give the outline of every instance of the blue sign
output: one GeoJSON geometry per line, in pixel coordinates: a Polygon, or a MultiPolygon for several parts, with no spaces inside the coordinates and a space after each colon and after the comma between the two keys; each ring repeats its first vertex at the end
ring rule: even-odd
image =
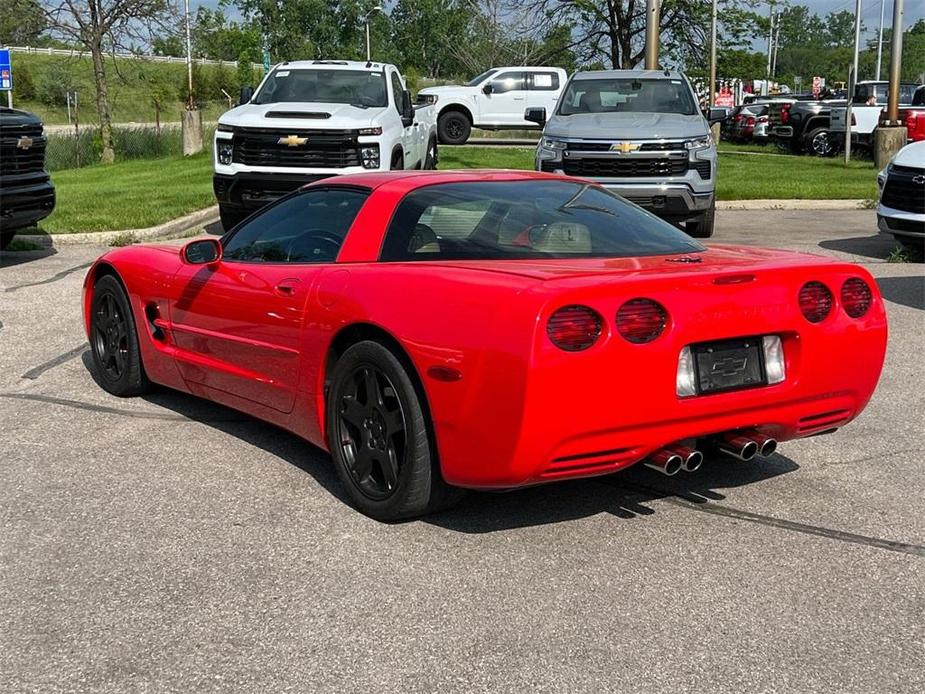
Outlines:
{"type": "Polygon", "coordinates": [[[11,58],[9,49],[0,49],[0,91],[11,91],[13,87],[11,58]]]}

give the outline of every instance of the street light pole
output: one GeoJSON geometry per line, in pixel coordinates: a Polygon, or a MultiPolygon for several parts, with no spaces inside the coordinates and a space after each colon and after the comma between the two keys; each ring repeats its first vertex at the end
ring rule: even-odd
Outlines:
{"type": "Polygon", "coordinates": [[[372,13],[378,11],[383,12],[382,5],[377,5],[377,6],[369,10],[364,17],[366,45],[366,55],[367,63],[371,62],[370,32],[369,23],[369,18],[372,13]]]}
{"type": "Polygon", "coordinates": [[[881,78],[882,48],[884,21],[884,12],[886,0],[881,0],[880,5],[880,20],[878,38],[878,43],[876,67],[876,79],[878,82],[881,78]]]}
{"type": "Polygon", "coordinates": [[[715,106],[716,83],[717,73],[717,0],[712,0],[711,37],[710,72],[709,87],[709,107],[715,106]]]}
{"type": "Polygon", "coordinates": [[[188,89],[187,110],[192,109],[193,103],[192,59],[191,58],[191,40],[190,17],[189,0],[184,0],[185,4],[185,22],[186,44],[186,58],[188,77],[188,89]]]}
{"type": "Polygon", "coordinates": [[[660,23],[660,0],[647,0],[646,5],[646,34],[645,57],[645,69],[650,70],[657,70],[658,66],[660,23]]]}
{"type": "MultiPolygon", "coordinates": [[[[855,36],[854,47],[853,68],[855,84],[858,79],[858,67],[861,36],[861,26],[862,0],[856,0],[855,36]]],[[[849,99],[853,98],[853,91],[848,94],[849,99]]],[[[850,88],[853,90],[853,84],[850,88]]]]}

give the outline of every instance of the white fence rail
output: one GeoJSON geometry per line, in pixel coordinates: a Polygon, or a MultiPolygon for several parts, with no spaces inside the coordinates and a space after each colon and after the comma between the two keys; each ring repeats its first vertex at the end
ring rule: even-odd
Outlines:
{"type": "MultiPolygon", "coordinates": [[[[82,57],[89,55],[86,51],[74,49],[62,49],[54,48],[9,46],[8,48],[11,52],[53,56],[82,57]]],[[[132,59],[145,60],[154,62],[181,63],[185,64],[185,57],[153,55],[146,55],[131,53],[110,53],[109,55],[122,59],[132,59]]],[[[237,66],[237,62],[200,58],[193,58],[197,64],[219,65],[233,67],[237,66]]],[[[252,63],[253,68],[263,69],[263,65],[259,63],[252,63]]]]}

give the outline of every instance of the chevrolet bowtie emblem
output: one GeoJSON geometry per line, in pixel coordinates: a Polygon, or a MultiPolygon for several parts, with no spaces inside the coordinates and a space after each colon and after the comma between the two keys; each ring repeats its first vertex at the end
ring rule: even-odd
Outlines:
{"type": "Polygon", "coordinates": [[[624,154],[636,151],[640,149],[640,144],[625,141],[612,144],[609,151],[618,151],[624,154]]]}
{"type": "Polygon", "coordinates": [[[291,135],[284,137],[280,137],[277,144],[284,144],[290,147],[295,147],[303,145],[308,141],[308,138],[296,135],[291,135]]]}
{"type": "Polygon", "coordinates": [[[33,144],[33,139],[27,136],[24,136],[19,138],[17,142],[17,146],[19,149],[26,150],[30,149],[33,144]]]}
{"type": "Polygon", "coordinates": [[[919,185],[925,185],[925,175],[917,175],[912,178],[912,182],[919,185]]]}

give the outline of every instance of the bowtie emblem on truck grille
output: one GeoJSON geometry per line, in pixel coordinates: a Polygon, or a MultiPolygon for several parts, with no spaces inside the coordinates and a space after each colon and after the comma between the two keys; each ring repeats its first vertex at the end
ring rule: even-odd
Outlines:
{"type": "Polygon", "coordinates": [[[33,139],[27,136],[21,136],[17,142],[17,148],[24,150],[30,149],[33,144],[33,139]]]}
{"type": "Polygon", "coordinates": [[[278,140],[278,144],[282,145],[284,144],[290,147],[295,147],[303,145],[308,141],[308,138],[296,135],[291,135],[284,137],[280,137],[278,140]]]}
{"type": "Polygon", "coordinates": [[[919,185],[925,185],[925,175],[918,175],[912,178],[912,182],[919,185]]]}
{"type": "Polygon", "coordinates": [[[625,154],[639,150],[641,146],[640,144],[626,141],[614,143],[610,147],[610,151],[619,152],[625,154]]]}

